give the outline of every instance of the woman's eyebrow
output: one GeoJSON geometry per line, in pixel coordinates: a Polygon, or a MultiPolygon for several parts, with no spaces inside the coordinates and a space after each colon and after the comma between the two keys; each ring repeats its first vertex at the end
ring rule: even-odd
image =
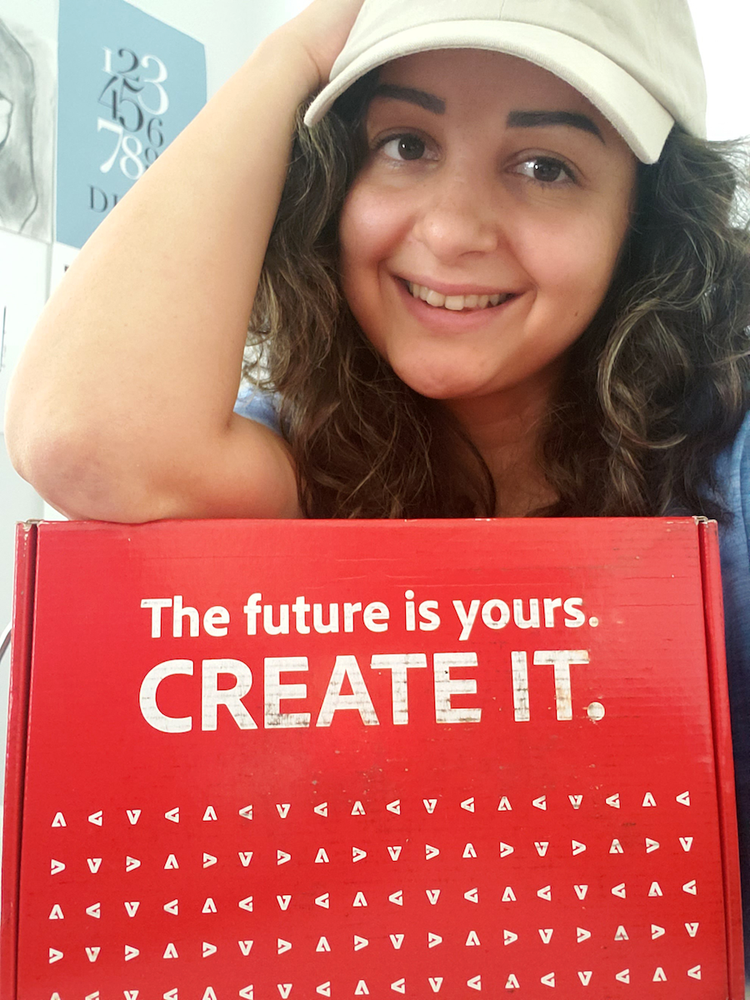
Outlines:
{"type": "Polygon", "coordinates": [[[579,129],[594,135],[603,143],[606,144],[603,136],[599,128],[591,118],[584,114],[565,111],[543,111],[514,111],[509,114],[507,120],[508,127],[531,128],[545,126],[563,125],[579,129]]]}
{"type": "Polygon", "coordinates": [[[403,87],[386,83],[379,83],[371,98],[382,97],[405,101],[416,105],[428,111],[438,114],[444,114],[446,109],[445,101],[434,95],[415,88],[403,87]]]}

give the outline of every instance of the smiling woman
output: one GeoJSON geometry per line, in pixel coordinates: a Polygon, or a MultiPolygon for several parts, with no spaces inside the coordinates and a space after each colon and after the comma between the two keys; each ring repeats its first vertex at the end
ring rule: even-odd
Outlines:
{"type": "Polygon", "coordinates": [[[408,56],[385,67],[364,119],[368,153],[344,203],[340,224],[340,260],[343,291],[363,332],[400,378],[420,395],[443,400],[471,435],[474,420],[492,428],[499,447],[506,443],[521,397],[533,400],[541,418],[561,371],[560,358],[591,321],[606,294],[629,225],[635,185],[636,161],[628,146],[583,96],[552,74],[505,54],[445,49],[408,56]]]}

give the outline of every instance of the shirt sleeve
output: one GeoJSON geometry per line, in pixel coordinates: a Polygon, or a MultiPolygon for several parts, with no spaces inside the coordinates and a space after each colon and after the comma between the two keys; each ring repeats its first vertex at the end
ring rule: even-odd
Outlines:
{"type": "Polygon", "coordinates": [[[261,390],[252,384],[242,382],[234,407],[234,412],[243,417],[262,424],[281,436],[281,431],[279,419],[279,398],[277,394],[261,390]]]}

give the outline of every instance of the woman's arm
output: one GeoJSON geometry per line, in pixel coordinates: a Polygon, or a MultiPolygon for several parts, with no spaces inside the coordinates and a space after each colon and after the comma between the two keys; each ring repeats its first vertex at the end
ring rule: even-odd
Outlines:
{"type": "Polygon", "coordinates": [[[299,512],[294,467],[284,443],[271,431],[233,414],[249,315],[284,180],[297,105],[324,82],[363,0],[316,0],[301,15],[270,36],[151,167],[87,242],[45,309],[14,375],[7,411],[6,442],[17,470],[54,506],[70,516],[134,522],[166,517],[294,516],[299,512]]]}

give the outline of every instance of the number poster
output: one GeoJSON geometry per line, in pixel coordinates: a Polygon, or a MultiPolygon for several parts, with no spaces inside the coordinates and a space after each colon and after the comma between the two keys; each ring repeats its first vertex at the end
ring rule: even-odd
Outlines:
{"type": "Polygon", "coordinates": [[[372,522],[187,521],[136,526],[70,522],[20,526],[4,855],[4,913],[0,990],[3,1000],[343,1000],[356,997],[455,1000],[739,1000],[743,996],[736,835],[715,523],[661,519],[372,522]]]}
{"type": "Polygon", "coordinates": [[[57,183],[57,241],[79,249],[103,218],[202,107],[206,99],[205,54],[203,44],[137,9],[125,0],[60,0],[57,183]]]}

